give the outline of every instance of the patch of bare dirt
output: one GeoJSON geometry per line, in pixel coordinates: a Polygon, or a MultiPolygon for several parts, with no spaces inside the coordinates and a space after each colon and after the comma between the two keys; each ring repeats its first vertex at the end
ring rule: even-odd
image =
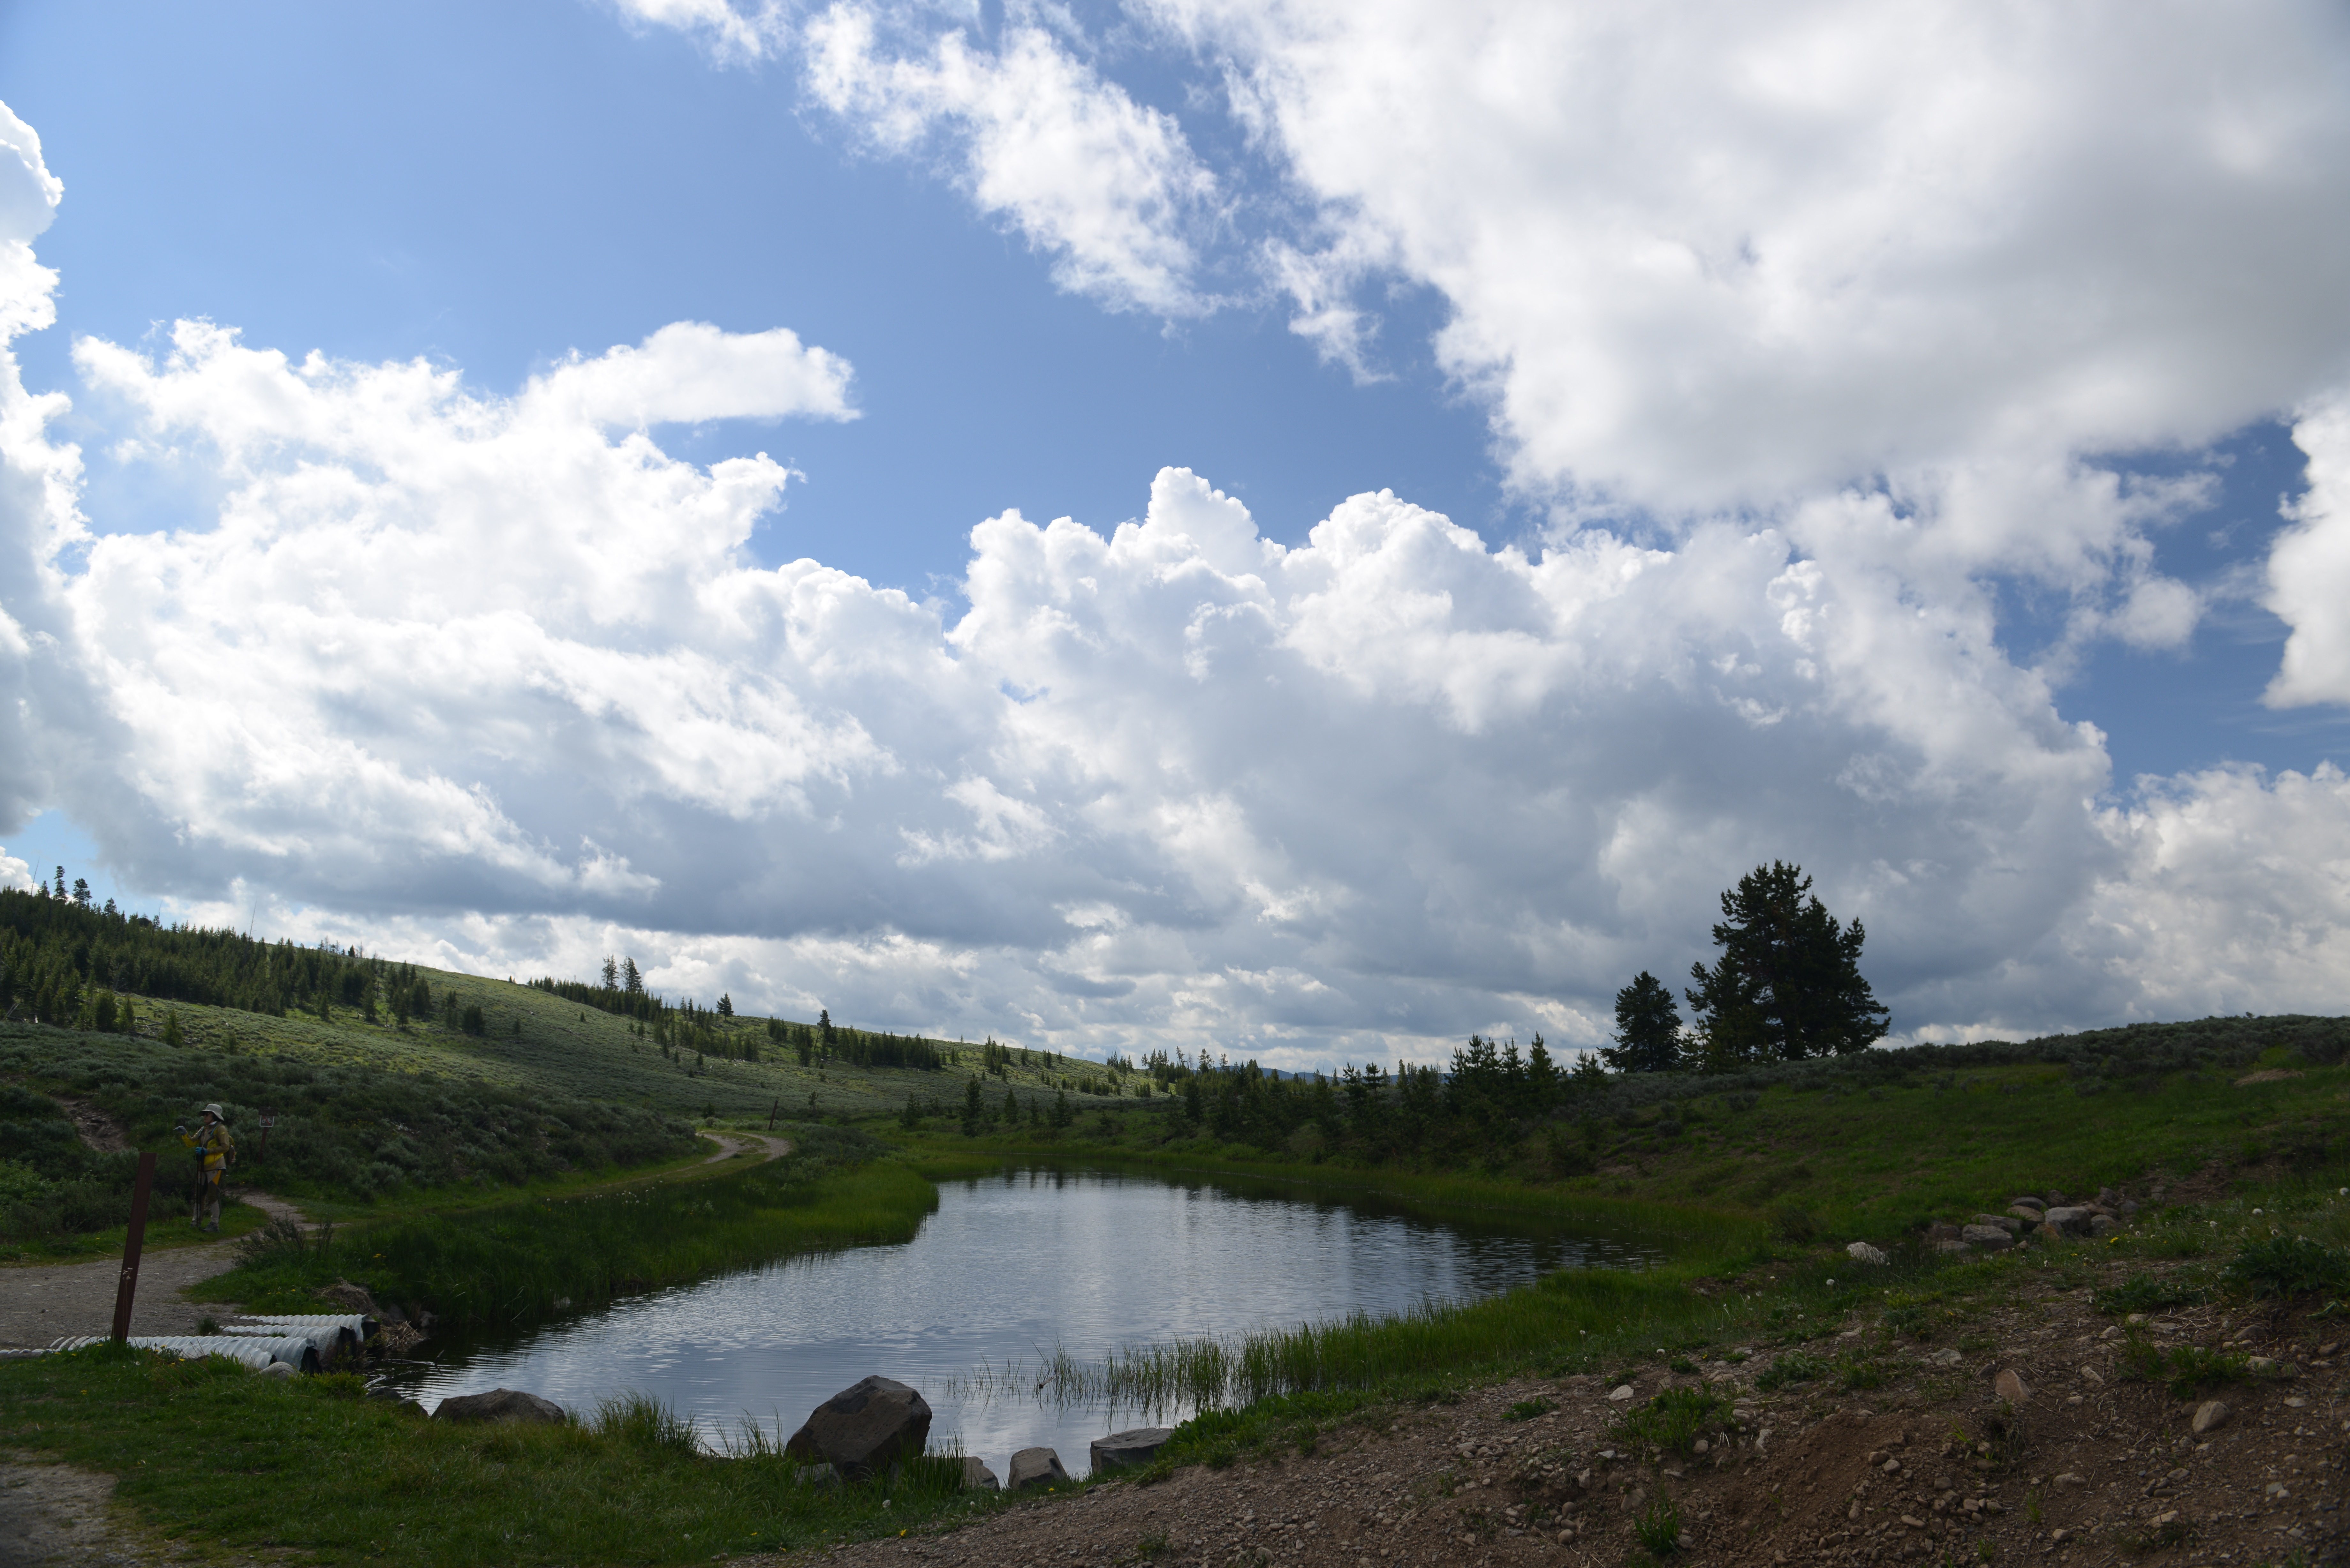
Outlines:
{"type": "Polygon", "coordinates": [[[1666,1386],[1705,1387],[1729,1405],[1707,1426],[1705,1452],[1641,1453],[1615,1427],[1626,1408],[1598,1379],[1521,1380],[1469,1395],[1458,1405],[1392,1411],[1319,1434],[1312,1452],[1184,1470],[1159,1484],[1109,1483],[1068,1500],[1045,1499],[958,1530],[842,1547],[829,1554],[841,1564],[921,1563],[982,1568],[1037,1564],[1343,1565],[1532,1563],[1621,1564],[1635,1558],[1637,1520],[1669,1497],[1682,1521],[1677,1563],[1738,1565],[2043,1562],[2091,1568],[2131,1559],[2158,1563],[2327,1563],[2344,1560],[2343,1475],[2350,1403],[2336,1324],[2276,1314],[2198,1308],[2136,1325],[2159,1346],[2191,1344],[2299,1362],[2298,1375],[2215,1389],[2231,1412],[2200,1436],[2190,1428],[2199,1403],[2122,1376],[2120,1329],[2076,1291],[2013,1302],[1966,1326],[1972,1351],[1926,1344],[1862,1352],[1858,1324],[1805,1348],[1814,1357],[1863,1356],[1888,1376],[1879,1388],[1837,1394],[1835,1373],[1767,1395],[1753,1386],[1772,1355],[1706,1360],[1691,1374],[1643,1373],[1635,1392],[1644,1401],[1666,1386]],[[2022,1379],[2023,1397],[2002,1402],[1993,1384],[2010,1371],[2022,1379]],[[1525,1420],[1523,1400],[1554,1407],[1525,1420]]]}
{"type": "Polygon", "coordinates": [[[2305,1076],[2303,1072],[2284,1069],[2269,1069],[2253,1073],[2234,1081],[2238,1087],[2296,1079],[2305,1076]]]}
{"type": "Polygon", "coordinates": [[[89,1149],[105,1153],[123,1152],[131,1149],[127,1127],[113,1116],[88,1102],[52,1093],[50,1097],[62,1106],[74,1125],[79,1140],[89,1149]]]}
{"type": "Polygon", "coordinates": [[[149,1547],[110,1517],[109,1505],[115,1485],[113,1478],[59,1465],[30,1462],[28,1456],[16,1456],[20,1462],[0,1461],[0,1568],[61,1568],[65,1565],[140,1564],[162,1560],[161,1552],[149,1547]]]}

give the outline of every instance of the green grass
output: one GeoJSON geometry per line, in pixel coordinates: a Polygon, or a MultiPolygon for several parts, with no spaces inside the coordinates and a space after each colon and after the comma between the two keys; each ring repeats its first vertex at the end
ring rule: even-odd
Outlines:
{"type": "Polygon", "coordinates": [[[1929,1221],[2002,1210],[2019,1193],[2094,1194],[2102,1185],[2171,1183],[2216,1168],[2261,1188],[2322,1183],[2350,1161],[2350,1067],[2294,1062],[2302,1078],[2242,1086],[2203,1065],[2156,1070],[2111,1080],[2054,1064],[1998,1064],[1958,1073],[1903,1071],[1899,1052],[1866,1064],[1804,1064],[1809,1075],[1752,1090],[1719,1088],[1706,1077],[1672,1075],[1624,1090],[1667,1096],[1681,1134],[1663,1141],[1645,1136],[1664,1115],[1659,1106],[1625,1106],[1599,1127],[1595,1168],[1585,1174],[1557,1174],[1544,1137],[1528,1137],[1503,1163],[1352,1165],[1343,1157],[1218,1143],[1184,1120],[1168,1097],[1087,1102],[1074,1127],[1060,1133],[996,1127],[968,1139],[940,1117],[907,1132],[879,1127],[935,1178],[985,1169],[988,1159],[1023,1157],[1242,1174],[1466,1210],[1495,1208],[1605,1230],[1626,1226],[1685,1245],[1722,1245],[1767,1232],[1784,1242],[1897,1241],[1929,1221]]]}
{"type": "Polygon", "coordinates": [[[586,1196],[398,1219],[336,1232],[329,1240],[288,1238],[252,1251],[252,1260],[191,1290],[195,1299],[240,1302],[255,1310],[297,1310],[314,1303],[313,1290],[341,1276],[363,1283],[385,1301],[425,1304],[449,1323],[521,1322],[546,1316],[560,1300],[577,1307],[816,1249],[908,1240],[936,1204],[935,1188],[896,1159],[865,1159],[870,1141],[816,1128],[793,1128],[798,1146],[791,1156],[702,1180],[636,1184],[586,1196]]]}
{"type": "Polygon", "coordinates": [[[406,1406],[359,1397],[356,1377],[268,1380],[225,1361],[179,1361],[107,1347],[0,1366],[0,1444],[119,1476],[116,1499],[187,1542],[214,1541],[338,1560],[445,1568],[459,1564],[706,1562],[717,1554],[803,1547],[911,1528],[1005,1505],[960,1490],[959,1463],[917,1464],[899,1478],[826,1489],[799,1484],[775,1433],[733,1433],[730,1456],[697,1449],[673,1419],[623,1403],[567,1426],[450,1426],[426,1419],[406,1406]]]}

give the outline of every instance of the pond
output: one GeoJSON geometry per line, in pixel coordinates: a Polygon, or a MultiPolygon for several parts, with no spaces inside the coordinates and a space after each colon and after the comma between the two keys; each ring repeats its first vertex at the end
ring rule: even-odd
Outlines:
{"type": "Polygon", "coordinates": [[[941,1181],[939,1206],[910,1242],[806,1256],[623,1301],[515,1334],[443,1342],[434,1365],[411,1364],[394,1378],[429,1407],[450,1396],[502,1386],[531,1390],[580,1413],[626,1391],[651,1395],[720,1436],[749,1417],[786,1436],[825,1398],[871,1373],[917,1386],[933,1407],[932,1448],[954,1441],[1003,1476],[1011,1452],[1035,1444],[1054,1447],[1073,1475],[1086,1474],[1090,1439],[1128,1426],[1173,1423],[1190,1410],[1146,1412],[1057,1400],[1031,1377],[993,1378],[993,1393],[972,1386],[975,1371],[1037,1363],[1058,1348],[1085,1359],[1121,1347],[1492,1295],[1563,1266],[1641,1267],[1663,1256],[1658,1247],[1487,1213],[1430,1215],[1358,1194],[1176,1174],[1020,1166],[983,1178],[941,1181]]]}

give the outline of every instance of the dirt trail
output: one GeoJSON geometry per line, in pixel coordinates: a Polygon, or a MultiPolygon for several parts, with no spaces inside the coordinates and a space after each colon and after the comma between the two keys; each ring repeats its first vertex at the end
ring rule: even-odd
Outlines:
{"type": "MultiPolygon", "coordinates": [[[[120,1271],[120,1258],[114,1256],[76,1263],[24,1265],[0,1270],[0,1347],[44,1347],[63,1335],[104,1334],[110,1328],[120,1271]]],[[[196,1333],[200,1317],[224,1315],[234,1308],[224,1303],[192,1304],[179,1295],[186,1287],[229,1270],[235,1262],[234,1241],[224,1241],[197,1245],[149,1250],[142,1256],[130,1329],[132,1334],[183,1334],[196,1333]]],[[[270,1216],[308,1225],[298,1209],[284,1199],[242,1188],[234,1196],[270,1216]]],[[[149,1235],[187,1225],[182,1207],[176,1202],[150,1210],[149,1235]]]]}
{"type": "Polygon", "coordinates": [[[702,1163],[708,1164],[726,1159],[749,1147],[760,1147],[767,1150],[764,1158],[770,1160],[788,1155],[793,1146],[788,1138],[764,1133],[728,1133],[706,1132],[702,1135],[720,1144],[720,1149],[702,1163]]]}

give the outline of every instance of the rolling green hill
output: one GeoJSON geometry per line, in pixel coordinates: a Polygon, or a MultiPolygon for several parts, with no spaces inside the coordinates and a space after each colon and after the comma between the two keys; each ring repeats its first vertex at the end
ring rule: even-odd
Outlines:
{"type": "Polygon", "coordinates": [[[911,1103],[945,1112],[957,1106],[974,1073],[1025,1107],[1047,1102],[1063,1086],[1138,1085],[1137,1075],[1095,1064],[982,1044],[922,1040],[816,1023],[723,1015],[686,1003],[567,981],[517,982],[184,929],[19,893],[0,891],[0,1259],[111,1246],[128,1213],[133,1155],[90,1147],[86,1129],[113,1130],[131,1147],[163,1152],[166,1185],[177,1183],[181,1148],[171,1128],[218,1099],[240,1139],[239,1180],[335,1206],[567,1183],[598,1171],[640,1168],[690,1155],[691,1123],[896,1117],[911,1103]],[[275,1112],[265,1152],[258,1122],[275,1112]]]}

